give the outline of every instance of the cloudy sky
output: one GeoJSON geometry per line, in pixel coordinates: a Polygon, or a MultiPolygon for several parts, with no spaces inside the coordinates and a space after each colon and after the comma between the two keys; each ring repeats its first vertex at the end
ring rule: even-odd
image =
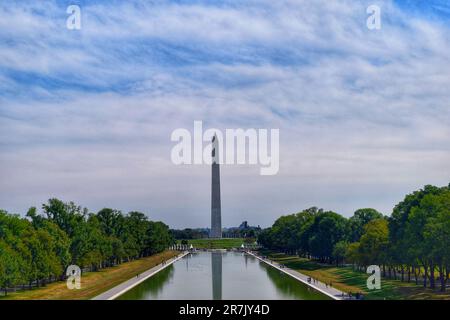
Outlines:
{"type": "Polygon", "coordinates": [[[280,128],[280,172],[274,176],[259,176],[259,166],[222,166],[222,217],[224,226],[234,226],[244,220],[267,227],[279,216],[316,205],[349,216],[360,207],[373,207],[387,214],[406,194],[427,184],[446,185],[450,182],[450,9],[446,0],[412,1],[297,0],[195,1],[0,1],[0,208],[23,215],[29,206],[39,206],[50,197],[73,201],[94,211],[105,207],[146,212],[152,219],[161,220],[176,228],[208,226],[210,217],[210,168],[206,165],[175,166],[170,159],[172,131],[178,127],[192,130],[194,120],[202,120],[206,128],[280,128]],[[81,30],[66,29],[67,7],[75,3],[81,7],[81,30]],[[372,4],[381,6],[381,30],[368,30],[366,8],[372,4]]]}

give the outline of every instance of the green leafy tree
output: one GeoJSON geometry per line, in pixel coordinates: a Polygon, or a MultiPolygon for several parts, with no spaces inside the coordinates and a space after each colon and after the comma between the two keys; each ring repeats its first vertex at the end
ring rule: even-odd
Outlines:
{"type": "Polygon", "coordinates": [[[450,260],[450,190],[444,190],[441,194],[427,194],[421,201],[419,206],[413,208],[410,218],[408,230],[410,237],[421,241],[418,245],[416,252],[422,261],[428,261],[424,264],[430,266],[430,287],[434,288],[434,268],[438,269],[440,282],[440,290],[445,291],[448,279],[450,260]]]}
{"type": "Polygon", "coordinates": [[[103,233],[108,236],[112,236],[117,237],[119,233],[123,231],[122,229],[124,221],[124,217],[120,211],[108,208],[104,208],[98,212],[96,216],[100,224],[103,233]]]}
{"type": "Polygon", "coordinates": [[[35,206],[29,209],[25,219],[0,209],[0,287],[7,292],[7,288],[15,285],[28,283],[30,287],[34,283],[39,286],[63,277],[68,264],[78,264],[82,269],[86,267],[95,270],[122,262],[126,258],[130,260],[162,251],[175,242],[167,225],[161,222],[153,222],[148,220],[145,214],[138,212],[131,212],[125,217],[120,211],[106,208],[101,210],[98,214],[89,214],[87,209],[76,205],[72,202],[66,203],[58,199],[50,199],[47,204],[42,205],[44,215],[38,214],[35,206]]]}
{"type": "Polygon", "coordinates": [[[87,209],[83,209],[72,202],[66,203],[58,199],[52,198],[54,199],[49,199],[47,204],[43,204],[42,208],[48,219],[53,222],[66,232],[69,237],[72,237],[75,229],[78,224],[83,222],[87,214],[87,209]]]}
{"type": "Polygon", "coordinates": [[[346,261],[347,261],[358,267],[360,264],[361,260],[359,246],[360,248],[360,244],[359,242],[355,242],[349,244],[346,251],[345,256],[346,261]]]}
{"type": "Polygon", "coordinates": [[[359,240],[362,235],[364,231],[364,226],[372,220],[379,219],[383,218],[383,214],[374,209],[370,208],[366,208],[362,209],[358,209],[354,214],[349,220],[350,232],[350,241],[353,242],[359,241],[359,240]]]}
{"type": "Polygon", "coordinates": [[[333,263],[333,247],[340,241],[347,240],[348,236],[348,220],[336,213],[332,212],[323,212],[315,216],[313,224],[311,224],[309,232],[310,236],[309,239],[309,247],[311,255],[323,262],[333,263]]]}
{"type": "Polygon", "coordinates": [[[51,245],[51,254],[56,256],[52,258],[54,264],[52,268],[53,268],[53,274],[58,275],[61,279],[64,278],[65,271],[66,267],[70,264],[71,260],[71,256],[70,249],[71,242],[67,234],[62,230],[53,222],[42,217],[36,214],[36,208],[33,207],[28,211],[27,216],[31,218],[33,227],[37,230],[41,229],[46,231],[49,235],[49,245],[51,245]]]}
{"type": "Polygon", "coordinates": [[[423,231],[426,221],[426,217],[433,214],[431,208],[427,209],[423,207],[419,210],[420,205],[424,197],[428,195],[436,195],[442,193],[446,188],[440,188],[435,186],[427,185],[422,189],[407,195],[400,203],[395,206],[389,221],[389,230],[390,242],[389,257],[392,264],[400,265],[403,280],[404,265],[406,265],[424,269],[425,274],[424,279],[424,286],[427,286],[427,279],[430,279],[430,287],[434,289],[434,263],[428,257],[426,245],[423,240],[423,231]]]}
{"type": "Polygon", "coordinates": [[[164,251],[167,247],[173,243],[173,239],[169,231],[169,227],[161,222],[152,222],[152,221],[148,223],[148,228],[146,233],[145,254],[149,255],[157,253],[164,251]]]}
{"type": "Polygon", "coordinates": [[[21,266],[22,262],[20,257],[7,243],[0,239],[0,288],[3,288],[5,295],[7,295],[7,288],[14,286],[18,284],[23,280],[21,270],[21,266]]]}
{"type": "Polygon", "coordinates": [[[343,265],[344,261],[349,245],[349,244],[347,241],[343,240],[341,240],[334,245],[333,252],[333,257],[338,267],[341,262],[343,265]]]}
{"type": "Polygon", "coordinates": [[[365,266],[376,264],[383,264],[385,261],[385,255],[389,242],[389,235],[388,222],[384,219],[376,219],[367,223],[364,227],[364,232],[360,239],[359,244],[359,250],[360,262],[365,266]]]}

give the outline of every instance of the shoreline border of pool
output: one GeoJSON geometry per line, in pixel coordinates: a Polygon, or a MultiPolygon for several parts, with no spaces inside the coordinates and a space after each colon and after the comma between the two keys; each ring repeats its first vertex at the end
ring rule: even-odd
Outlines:
{"type": "Polygon", "coordinates": [[[113,300],[117,298],[125,293],[148,279],[166,268],[171,265],[175,262],[184,257],[190,253],[189,251],[185,251],[179,255],[174,258],[169,259],[165,264],[159,264],[142,273],[143,276],[138,278],[132,278],[94,297],[90,300],[113,300]]]}
{"type": "MultiPolygon", "coordinates": [[[[92,298],[91,300],[113,300],[117,298],[166,268],[192,252],[188,251],[184,251],[177,256],[168,260],[165,265],[159,264],[142,273],[142,277],[136,278],[132,278],[92,298]]],[[[295,270],[285,267],[282,268],[269,260],[263,258],[250,251],[245,250],[240,252],[250,255],[269,266],[278,270],[311,288],[316,291],[334,300],[346,300],[344,297],[343,292],[332,287],[321,288],[308,282],[306,279],[309,277],[295,270]]],[[[223,251],[221,250],[205,250],[203,251],[223,251]]],[[[319,284],[326,285],[320,282],[319,281],[319,284]]]]}
{"type": "Polygon", "coordinates": [[[250,251],[246,251],[244,252],[254,257],[272,267],[278,270],[299,281],[317,291],[335,300],[346,300],[339,296],[343,295],[343,292],[334,288],[327,288],[327,290],[318,287],[299,277],[294,274],[296,273],[305,278],[309,277],[299,272],[286,267],[282,268],[267,260],[262,258],[250,251]],[[331,291],[330,293],[331,289],[336,293],[334,295],[331,291]]]}

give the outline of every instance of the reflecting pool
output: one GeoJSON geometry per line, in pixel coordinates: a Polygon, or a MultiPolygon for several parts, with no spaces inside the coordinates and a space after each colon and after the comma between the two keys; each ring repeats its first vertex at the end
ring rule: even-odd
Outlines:
{"type": "Polygon", "coordinates": [[[199,252],[189,254],[132,289],[118,298],[126,300],[155,300],[160,299],[173,300],[184,299],[207,300],[225,300],[234,299],[238,300],[261,299],[308,299],[312,300],[329,299],[328,297],[310,288],[299,281],[247,254],[238,252],[199,252]]]}

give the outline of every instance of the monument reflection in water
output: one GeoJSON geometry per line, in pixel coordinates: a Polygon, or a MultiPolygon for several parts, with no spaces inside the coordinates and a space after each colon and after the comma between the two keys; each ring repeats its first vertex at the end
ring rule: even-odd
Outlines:
{"type": "Polygon", "coordinates": [[[211,255],[212,278],[212,291],[213,299],[216,300],[222,300],[222,253],[220,252],[212,252],[211,255]]]}
{"type": "Polygon", "coordinates": [[[226,252],[215,251],[211,252],[201,252],[189,254],[132,289],[121,296],[117,299],[130,300],[219,300],[282,299],[328,299],[327,297],[309,288],[295,279],[247,254],[236,252],[226,252]]]}
{"type": "MultiPolygon", "coordinates": [[[[211,268],[212,290],[212,296],[213,300],[222,300],[222,253],[220,252],[211,252],[211,268]]],[[[189,270],[189,259],[187,256],[186,263],[186,269],[189,270]]]]}

